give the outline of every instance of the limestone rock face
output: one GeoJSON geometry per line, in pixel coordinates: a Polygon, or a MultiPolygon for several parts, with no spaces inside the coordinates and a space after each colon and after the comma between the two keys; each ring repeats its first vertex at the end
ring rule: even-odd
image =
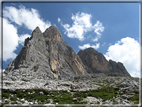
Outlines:
{"type": "Polygon", "coordinates": [[[117,64],[116,62],[111,60],[107,61],[105,57],[104,57],[102,53],[97,52],[94,48],[88,48],[83,51],[81,49],[78,53],[78,55],[81,59],[84,65],[85,65],[89,72],[87,73],[104,73],[109,76],[130,76],[130,75],[125,68],[123,64],[119,62],[117,64]]]}
{"type": "Polygon", "coordinates": [[[87,77],[91,77],[91,75],[98,74],[102,76],[101,74],[109,76],[130,76],[126,69],[125,68],[122,63],[118,62],[117,64],[116,62],[111,60],[107,61],[103,55],[92,48],[85,49],[84,51],[79,51],[77,55],[74,51],[63,39],[60,31],[54,26],[51,26],[45,30],[46,31],[42,33],[38,26],[32,33],[32,34],[30,38],[25,39],[25,42],[23,47],[16,58],[11,62],[5,70],[3,79],[6,80],[11,80],[15,81],[16,80],[29,81],[35,79],[49,80],[50,79],[66,79],[78,77],[81,78],[84,76],[87,77]]]}
{"type": "Polygon", "coordinates": [[[78,75],[84,75],[86,72],[86,70],[80,58],[68,44],[64,41],[60,32],[55,26],[50,26],[50,27],[46,29],[44,33],[42,33],[38,26],[32,33],[32,35],[31,37],[26,39],[23,47],[18,55],[8,66],[5,70],[5,75],[4,79],[10,79],[14,78],[14,80],[19,80],[19,79],[23,80],[27,79],[27,81],[35,78],[38,79],[62,79],[72,77],[78,75]]]}
{"type": "Polygon", "coordinates": [[[116,75],[123,76],[130,76],[130,75],[127,71],[123,64],[120,62],[116,63],[115,61],[109,60],[110,65],[111,63],[112,68],[109,74],[111,76],[118,76],[116,75]]]}
{"type": "Polygon", "coordinates": [[[95,50],[96,49],[90,48],[85,49],[83,52],[82,50],[78,52],[78,54],[82,60],[82,61],[86,67],[87,66],[90,70],[91,68],[92,73],[102,73],[103,72],[104,73],[109,72],[112,68],[112,67],[108,61],[107,61],[103,55],[103,54],[100,53],[95,50]]]}

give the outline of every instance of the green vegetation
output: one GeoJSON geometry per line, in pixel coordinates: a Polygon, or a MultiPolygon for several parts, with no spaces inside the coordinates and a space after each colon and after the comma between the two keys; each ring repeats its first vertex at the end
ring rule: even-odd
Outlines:
{"type": "Polygon", "coordinates": [[[69,87],[71,85],[67,84],[62,84],[62,86],[65,86],[69,87]]]}
{"type": "Polygon", "coordinates": [[[118,88],[108,87],[104,87],[98,90],[91,90],[86,94],[89,96],[95,97],[98,98],[102,98],[104,102],[105,101],[108,100],[114,97],[116,97],[117,93],[116,93],[119,89],[118,88]]]}
{"type": "MultiPolygon", "coordinates": [[[[50,91],[42,89],[16,89],[15,91],[11,91],[11,92],[7,89],[3,89],[3,99],[7,99],[10,98],[10,100],[14,102],[19,101],[23,103],[22,101],[18,100],[19,97],[19,99],[23,99],[23,98],[29,102],[33,102],[37,101],[39,105],[40,104],[46,104],[51,102],[47,99],[51,99],[53,100],[53,104],[57,103],[60,104],[77,104],[75,103],[81,104],[82,102],[73,101],[73,98],[75,98],[71,95],[72,94],[66,91],[50,91]],[[43,92],[43,94],[42,95],[38,93],[43,92]],[[13,97],[10,96],[12,95],[13,97]]],[[[6,104],[10,103],[6,101],[5,104],[6,104]]]]}
{"type": "Polygon", "coordinates": [[[11,83],[7,83],[6,81],[5,85],[8,86],[6,85],[11,85],[11,83]]]}
{"type": "Polygon", "coordinates": [[[136,91],[132,91],[135,93],[133,97],[131,97],[127,100],[132,101],[133,101],[135,105],[136,104],[139,104],[139,91],[137,89],[136,91]]]}
{"type": "MultiPolygon", "coordinates": [[[[83,102],[83,99],[89,97],[87,96],[91,96],[97,98],[101,98],[103,102],[104,101],[111,99],[112,99],[117,96],[117,92],[119,91],[119,88],[109,87],[103,86],[103,87],[98,89],[98,90],[81,91],[77,91],[71,90],[70,92],[64,91],[59,91],[51,90],[51,91],[43,89],[18,89],[11,91],[10,91],[7,89],[3,89],[3,94],[2,92],[3,99],[10,99],[13,104],[17,101],[23,103],[25,102],[20,100],[23,99],[23,98],[29,102],[33,102],[34,105],[36,100],[38,104],[49,104],[52,99],[54,101],[50,103],[56,104],[56,103],[61,104],[87,104],[87,102],[83,102]]],[[[138,91],[134,91],[135,95],[127,100],[135,102],[135,104],[138,104],[139,102],[139,93],[138,91]]],[[[10,102],[6,100],[4,104],[8,104],[10,102]]]]}
{"type": "MultiPolygon", "coordinates": [[[[97,90],[81,91],[74,91],[72,90],[71,92],[63,91],[50,91],[42,89],[17,89],[13,91],[9,91],[8,89],[4,89],[3,92],[3,99],[8,99],[9,97],[11,101],[16,102],[14,101],[19,101],[23,103],[23,101],[17,99],[23,99],[23,98],[29,102],[33,102],[37,101],[39,105],[40,104],[50,103],[51,102],[47,99],[51,99],[53,100],[53,104],[57,103],[60,104],[85,104],[88,102],[82,102],[83,98],[87,98],[85,97],[90,96],[98,98],[102,98],[104,101],[108,99],[113,98],[113,96],[115,96],[117,91],[119,90],[118,88],[108,87],[104,87],[102,88],[97,90]],[[41,92],[44,94],[39,94],[41,92]],[[75,94],[70,94],[73,93],[75,94]],[[74,99],[75,98],[77,99],[74,99]]],[[[5,102],[5,104],[8,103],[10,102],[5,102]]]]}
{"type": "Polygon", "coordinates": [[[103,99],[103,101],[105,101],[114,97],[116,97],[117,93],[117,92],[119,89],[120,88],[106,87],[102,87],[102,88],[97,90],[93,90],[78,92],[78,91],[74,94],[74,98],[75,97],[79,98],[80,102],[83,98],[87,98],[85,97],[90,96],[103,99]]]}

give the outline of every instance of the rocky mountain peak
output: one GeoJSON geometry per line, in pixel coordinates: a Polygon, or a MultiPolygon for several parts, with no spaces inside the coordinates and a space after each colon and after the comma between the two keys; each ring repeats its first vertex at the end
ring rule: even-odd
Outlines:
{"type": "Polygon", "coordinates": [[[102,73],[103,72],[104,73],[109,72],[112,67],[111,66],[104,56],[102,56],[104,55],[98,52],[93,48],[89,47],[91,48],[88,48],[83,51],[79,51],[78,54],[80,58],[81,58],[83,63],[84,63],[84,65],[91,69],[92,72],[95,73],[102,73]]]}
{"type": "Polygon", "coordinates": [[[97,73],[104,73],[109,75],[110,76],[130,76],[130,75],[127,71],[123,64],[120,62],[116,63],[116,62],[111,60],[107,61],[103,54],[98,52],[93,48],[90,47],[90,48],[85,49],[84,51],[80,50],[78,53],[78,55],[81,59],[84,65],[88,67],[90,71],[88,72],[97,73]]]}
{"type": "Polygon", "coordinates": [[[32,35],[33,36],[36,34],[41,34],[42,33],[39,27],[38,26],[33,30],[32,35]]]}
{"type": "Polygon", "coordinates": [[[40,27],[36,27],[34,31],[32,32],[32,36],[29,38],[25,39],[25,43],[23,48],[21,50],[17,57],[9,64],[5,71],[5,74],[7,74],[5,78],[8,79],[14,78],[14,80],[21,79],[19,80],[25,79],[29,80],[36,79],[42,79],[46,80],[51,79],[64,79],[76,76],[77,75],[82,75],[86,74],[86,70],[81,60],[71,47],[64,41],[60,32],[55,26],[50,26],[50,27],[46,29],[44,33],[43,34],[39,28],[40,27]]]}
{"type": "Polygon", "coordinates": [[[121,62],[117,63],[113,61],[107,61],[103,54],[98,52],[93,48],[88,48],[83,51],[83,50],[79,51],[77,55],[74,50],[63,40],[61,33],[55,26],[50,26],[50,27],[46,29],[44,33],[42,33],[39,27],[36,27],[32,33],[31,37],[26,39],[25,38],[25,43],[21,50],[17,56],[8,66],[5,70],[6,77],[5,75],[4,79],[15,80],[21,80],[25,79],[29,81],[33,79],[42,79],[46,80],[53,79],[66,79],[71,78],[77,76],[81,76],[93,74],[103,73],[107,75],[114,76],[130,76],[126,69],[125,68],[121,62]]]}
{"type": "Polygon", "coordinates": [[[26,46],[29,41],[30,40],[34,40],[35,41],[39,39],[39,37],[40,39],[42,35],[43,37],[43,35],[39,27],[37,26],[33,31],[31,37],[29,39],[29,37],[25,39],[25,43],[24,46],[26,46]]]}
{"type": "Polygon", "coordinates": [[[54,26],[49,26],[51,27],[47,28],[43,34],[46,39],[55,40],[60,40],[62,37],[61,33],[58,29],[58,28],[54,26]]]}
{"type": "Polygon", "coordinates": [[[36,33],[40,32],[41,34],[41,31],[39,27],[38,26],[32,31],[34,32],[38,32],[36,33]]]}
{"type": "Polygon", "coordinates": [[[90,47],[88,48],[87,48],[83,51],[88,53],[90,52],[97,53],[98,53],[94,48],[90,47]]]}
{"type": "Polygon", "coordinates": [[[115,74],[115,76],[119,74],[119,75],[124,76],[129,76],[130,78],[130,75],[123,64],[124,63],[118,62],[118,63],[112,60],[109,60],[109,64],[110,63],[112,67],[111,71],[110,76],[114,76],[115,74]],[[115,72],[114,73],[114,71],[115,71],[115,72]]]}

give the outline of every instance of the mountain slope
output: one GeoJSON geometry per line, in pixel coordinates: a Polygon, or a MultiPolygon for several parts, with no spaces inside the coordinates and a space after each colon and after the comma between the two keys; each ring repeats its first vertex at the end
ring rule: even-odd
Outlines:
{"type": "Polygon", "coordinates": [[[32,37],[25,39],[25,42],[23,47],[18,55],[8,66],[5,70],[5,75],[3,79],[6,80],[20,80],[29,81],[33,79],[41,79],[45,80],[54,79],[66,79],[71,78],[77,76],[87,76],[96,74],[101,73],[105,74],[107,76],[130,76],[126,69],[125,68],[122,63],[118,62],[117,64],[116,62],[111,60],[108,62],[103,55],[92,48],[85,49],[84,51],[79,51],[77,55],[71,47],[64,41],[60,32],[55,26],[50,26],[50,27],[46,29],[44,33],[42,33],[38,26],[32,33],[32,37]]]}
{"type": "MultiPolygon", "coordinates": [[[[81,60],[71,47],[64,41],[60,32],[56,27],[52,26],[48,28],[47,28],[45,32],[43,34],[38,27],[32,32],[32,36],[31,37],[26,39],[23,47],[19,54],[8,66],[5,70],[5,75],[14,80],[19,79],[26,79],[30,80],[35,78],[40,79],[62,79],[67,78],[78,75],[82,75],[86,73],[86,71],[83,64],[81,60]]],[[[5,79],[7,78],[8,79],[6,76],[5,79]]]]}
{"type": "Polygon", "coordinates": [[[105,57],[104,57],[102,53],[97,52],[94,48],[88,48],[83,51],[81,49],[78,53],[78,57],[79,55],[80,57],[81,58],[84,65],[88,67],[90,71],[88,72],[92,73],[96,73],[94,74],[100,73],[104,73],[109,76],[130,76],[130,75],[125,68],[123,64],[119,62],[117,64],[116,62],[111,60],[107,61],[105,57]]]}

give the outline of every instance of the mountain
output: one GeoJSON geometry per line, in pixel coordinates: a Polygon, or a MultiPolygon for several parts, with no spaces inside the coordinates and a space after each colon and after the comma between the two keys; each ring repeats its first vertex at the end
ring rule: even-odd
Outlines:
{"type": "Polygon", "coordinates": [[[31,37],[26,39],[23,47],[18,55],[8,66],[5,70],[5,75],[3,79],[6,80],[23,80],[28,81],[34,79],[42,79],[46,80],[53,79],[67,79],[71,77],[80,76],[85,76],[89,74],[92,75],[100,73],[104,73],[108,76],[130,76],[126,69],[125,68],[122,63],[119,62],[117,63],[111,60],[107,61],[103,55],[92,48],[85,49],[84,51],[81,50],[77,55],[72,48],[63,40],[61,33],[55,26],[50,26],[50,27],[46,29],[44,33],[42,33],[39,27],[36,27],[36,28],[32,33],[31,37]]]}
{"type": "Polygon", "coordinates": [[[31,37],[26,39],[23,47],[18,55],[8,66],[5,70],[5,74],[11,78],[15,80],[20,79],[25,79],[25,77],[28,79],[32,79],[36,78],[41,79],[60,79],[72,77],[72,76],[83,75],[86,73],[87,73],[81,60],[79,57],[69,45],[64,41],[60,32],[55,26],[50,26],[50,27],[46,29],[44,33],[42,33],[38,26],[32,33],[32,35],[31,37]]]}
{"type": "Polygon", "coordinates": [[[81,49],[78,53],[78,57],[79,55],[80,57],[81,58],[84,65],[88,67],[91,71],[93,73],[103,73],[101,72],[105,73],[109,71],[111,71],[109,70],[113,68],[112,67],[109,63],[105,58],[102,53],[97,52],[94,48],[88,48],[83,51],[81,49]]]}
{"type": "Polygon", "coordinates": [[[77,55],[80,57],[84,65],[88,67],[89,68],[89,72],[92,73],[96,74],[99,73],[104,73],[109,76],[130,76],[130,75],[127,71],[124,66],[121,62],[116,63],[116,62],[111,60],[107,61],[103,54],[98,52],[93,48],[88,48],[84,50],[85,51],[81,50],[79,51],[77,55]]]}

